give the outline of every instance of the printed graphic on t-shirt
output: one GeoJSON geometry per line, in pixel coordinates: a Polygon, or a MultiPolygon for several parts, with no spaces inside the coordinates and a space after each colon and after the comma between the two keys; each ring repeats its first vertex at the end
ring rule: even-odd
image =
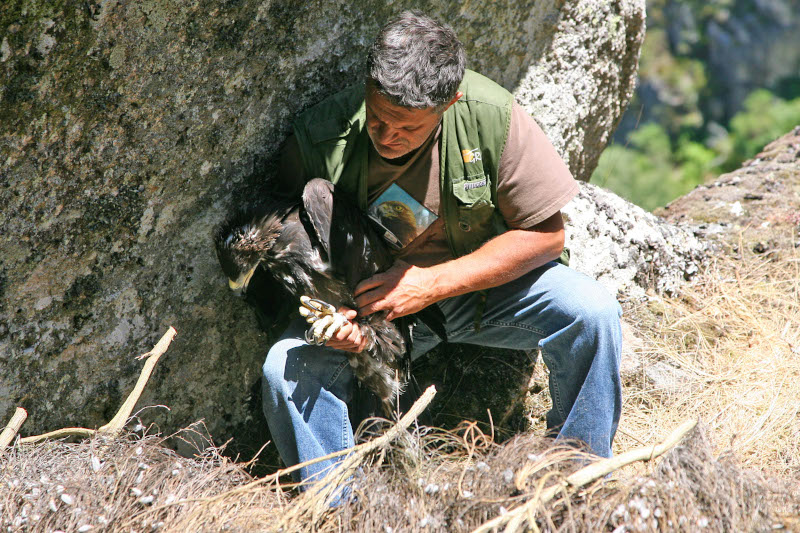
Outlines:
{"type": "Polygon", "coordinates": [[[368,208],[368,215],[384,230],[384,238],[393,246],[398,249],[407,245],[429,227],[438,217],[432,212],[426,208],[396,184],[392,184],[389,188],[376,199],[368,208]]]}

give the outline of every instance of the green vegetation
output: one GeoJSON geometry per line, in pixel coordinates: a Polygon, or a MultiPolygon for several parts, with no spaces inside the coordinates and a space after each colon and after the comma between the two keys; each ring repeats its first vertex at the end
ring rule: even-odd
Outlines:
{"type": "Polygon", "coordinates": [[[639,66],[639,87],[621,124],[615,140],[604,152],[590,182],[606,187],[649,211],[662,206],[707,180],[738,168],[743,161],[753,157],[767,144],[800,124],[800,76],[790,76],[772,80],[772,86],[757,89],[736,109],[730,109],[729,88],[710,66],[709,37],[707,31],[711,24],[724,25],[730,18],[751,20],[758,11],[750,0],[647,0],[647,34],[642,48],[639,66]]]}
{"type": "Polygon", "coordinates": [[[719,144],[719,149],[725,158],[721,166],[722,171],[730,171],[738,168],[743,160],[752,157],[765,145],[800,124],[800,97],[787,101],[780,98],[765,90],[756,90],[748,97],[744,104],[744,110],[732,118],[730,125],[730,135],[719,144]]]}
{"type": "Polygon", "coordinates": [[[800,98],[786,101],[761,88],[753,92],[744,102],[744,109],[731,119],[727,133],[711,139],[701,137],[699,129],[686,130],[673,141],[664,126],[654,123],[645,124],[630,134],[626,145],[613,144],[605,150],[590,182],[610,189],[632,202],[648,210],[662,206],[708,179],[738,168],[742,162],[756,155],[766,144],[791,130],[795,126],[800,125],[800,98]]]}

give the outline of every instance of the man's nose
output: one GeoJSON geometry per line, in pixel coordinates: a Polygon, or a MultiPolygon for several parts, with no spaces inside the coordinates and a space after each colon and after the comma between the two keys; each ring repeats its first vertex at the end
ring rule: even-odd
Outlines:
{"type": "Polygon", "coordinates": [[[385,144],[389,144],[397,138],[397,130],[391,127],[390,125],[383,123],[376,126],[377,139],[380,143],[385,144]]]}

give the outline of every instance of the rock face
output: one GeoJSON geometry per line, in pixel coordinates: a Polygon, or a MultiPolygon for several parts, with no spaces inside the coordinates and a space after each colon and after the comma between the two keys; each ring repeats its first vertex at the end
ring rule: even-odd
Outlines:
{"type": "Polygon", "coordinates": [[[629,297],[643,297],[647,287],[662,293],[672,293],[685,280],[697,273],[699,263],[705,255],[706,243],[695,236],[692,228],[668,223],[608,191],[590,184],[582,184],[581,191],[562,211],[566,221],[567,246],[571,251],[570,266],[600,281],[613,294],[621,293],[629,297]]]}
{"type": "Polygon", "coordinates": [[[779,87],[782,81],[797,84],[800,79],[800,0],[765,1],[761,0],[738,0],[725,15],[709,22],[707,29],[709,75],[716,85],[722,89],[722,109],[716,111],[723,118],[729,118],[740,109],[745,98],[753,90],[760,87],[779,87]]]}
{"type": "Polygon", "coordinates": [[[658,213],[667,221],[674,224],[692,224],[702,236],[726,243],[736,250],[741,246],[749,247],[757,254],[783,253],[793,254],[796,247],[800,246],[800,125],[792,131],[766,146],[755,158],[744,163],[740,169],[721,176],[713,182],[696,187],[693,191],[671,203],[658,213]],[[782,246],[790,248],[782,250],[772,242],[777,235],[782,235],[782,246]]]}
{"type": "Polygon", "coordinates": [[[362,78],[364,52],[382,23],[402,9],[418,7],[452,24],[468,48],[469,66],[499,81],[537,116],[578,177],[586,180],[631,94],[644,24],[643,0],[413,2],[409,1],[307,2],[239,0],[226,2],[161,0],[47,3],[23,0],[0,6],[0,362],[0,417],[6,419],[16,405],[30,412],[24,435],[70,425],[98,426],[110,418],[134,382],[140,365],[131,356],[147,351],[171,324],[179,334],[148,385],[140,405],[167,404],[172,410],[147,413],[165,432],[203,418],[216,439],[246,439],[247,430],[264,427],[255,396],[268,338],[257,327],[252,311],[230,295],[212,252],[210,230],[236,203],[262,194],[292,117],[321,98],[362,78]]]}
{"type": "Polygon", "coordinates": [[[521,78],[514,91],[518,100],[539,123],[570,167],[577,180],[588,181],[605,146],[632,96],[636,74],[636,63],[625,61],[617,63],[615,58],[626,57],[630,50],[638,50],[644,37],[644,21],[639,18],[644,6],[643,2],[574,2],[563,2],[560,19],[553,19],[554,31],[552,42],[545,46],[546,50],[521,78]]]}

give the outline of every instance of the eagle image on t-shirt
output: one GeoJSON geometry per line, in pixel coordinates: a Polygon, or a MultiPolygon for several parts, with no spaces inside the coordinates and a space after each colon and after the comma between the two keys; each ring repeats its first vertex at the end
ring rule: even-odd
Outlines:
{"type": "Polygon", "coordinates": [[[427,229],[438,217],[396,184],[392,184],[389,188],[378,197],[369,207],[367,211],[368,216],[379,225],[384,234],[384,238],[396,249],[400,249],[406,246],[427,229]]]}

